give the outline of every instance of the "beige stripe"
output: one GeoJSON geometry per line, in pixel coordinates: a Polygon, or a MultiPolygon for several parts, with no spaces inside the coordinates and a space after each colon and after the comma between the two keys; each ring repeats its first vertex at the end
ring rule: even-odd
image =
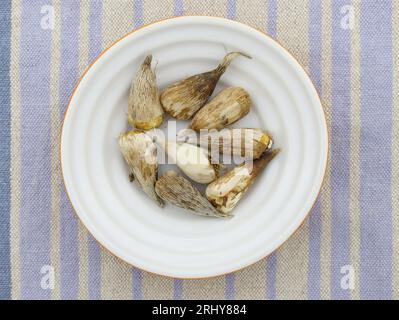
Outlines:
{"type": "Polygon", "coordinates": [[[87,300],[89,297],[89,267],[88,244],[88,238],[89,234],[85,228],[79,219],[78,226],[78,236],[79,258],[79,282],[78,295],[78,299],[83,300],[87,300]]]}
{"type": "Polygon", "coordinates": [[[213,277],[215,278],[196,280],[184,280],[183,287],[183,299],[193,300],[216,299],[225,299],[225,276],[213,277]]]}
{"type": "Polygon", "coordinates": [[[277,38],[280,43],[291,52],[304,68],[308,71],[309,61],[309,47],[308,28],[309,20],[308,18],[309,14],[308,1],[298,0],[287,1],[283,0],[278,0],[277,13],[277,38]]]}
{"type": "Polygon", "coordinates": [[[61,125],[59,99],[60,56],[61,52],[60,36],[61,32],[61,6],[60,1],[53,1],[53,5],[55,13],[54,31],[52,30],[52,51],[51,61],[50,80],[52,87],[50,99],[51,121],[51,191],[51,203],[52,209],[51,222],[51,263],[54,268],[55,278],[55,286],[51,293],[53,299],[60,299],[61,276],[60,273],[60,234],[61,226],[60,209],[61,187],[61,177],[59,155],[59,144],[61,125]]]}
{"type": "Polygon", "coordinates": [[[185,15],[200,15],[215,16],[226,17],[226,6],[227,0],[217,1],[196,1],[184,0],[184,11],[185,15]]]}
{"type": "Polygon", "coordinates": [[[360,300],[360,287],[359,283],[360,267],[360,131],[361,127],[360,110],[360,38],[360,1],[354,0],[353,4],[355,11],[355,24],[354,28],[351,32],[351,124],[350,147],[350,228],[351,245],[350,248],[351,264],[355,270],[355,288],[351,293],[352,299],[360,300]]]}
{"type": "MultiPolygon", "coordinates": [[[[331,190],[331,183],[330,179],[331,171],[331,147],[330,149],[328,163],[326,174],[320,197],[321,211],[321,261],[321,269],[320,290],[322,299],[330,299],[331,295],[331,243],[332,235],[331,231],[332,225],[331,219],[332,213],[331,190]]],[[[327,0],[323,2],[322,11],[322,45],[321,68],[322,72],[321,89],[321,98],[325,113],[330,138],[331,140],[331,130],[332,76],[332,49],[331,45],[332,31],[332,5],[331,0],[327,0]]]]}
{"type": "Polygon", "coordinates": [[[106,250],[102,249],[101,254],[101,295],[102,299],[118,300],[131,299],[133,298],[132,291],[133,293],[132,282],[132,271],[131,267],[118,258],[113,255],[106,250]]]}
{"type": "Polygon", "coordinates": [[[103,0],[103,27],[102,31],[103,43],[103,47],[104,49],[108,47],[127,33],[134,29],[134,1],[108,0],[103,0]]]}
{"type": "Polygon", "coordinates": [[[144,24],[148,24],[157,21],[174,16],[174,2],[175,1],[171,0],[164,1],[166,0],[157,2],[151,1],[144,1],[143,6],[143,20],[144,24]]]}
{"type": "Polygon", "coordinates": [[[249,25],[262,31],[266,31],[267,21],[267,1],[263,0],[244,0],[240,1],[237,1],[236,8],[236,20],[249,25]]]}
{"type": "Polygon", "coordinates": [[[266,293],[266,270],[265,259],[262,260],[254,264],[235,273],[235,299],[265,299],[266,293]]]}
{"type": "Polygon", "coordinates": [[[143,299],[150,299],[148,300],[157,299],[173,299],[174,292],[173,287],[174,289],[174,279],[153,274],[142,271],[142,289],[143,299]]]}
{"type": "MultiPolygon", "coordinates": [[[[88,232],[82,224],[80,220],[78,220],[78,237],[79,259],[79,278],[78,299],[89,299],[89,268],[88,245],[88,232]]],[[[90,1],[82,1],[80,5],[79,47],[79,74],[82,75],[88,66],[89,44],[88,38],[89,29],[90,1]]]]}
{"type": "MultiPolygon", "coordinates": [[[[309,227],[307,219],[302,226],[281,248],[278,252],[277,259],[277,268],[276,291],[278,299],[307,299],[307,283],[308,275],[309,227]]],[[[277,38],[281,43],[285,47],[294,55],[306,70],[308,70],[309,60],[308,18],[309,14],[308,9],[308,2],[301,0],[290,0],[292,1],[278,0],[277,38]]]]}
{"type": "Polygon", "coordinates": [[[394,299],[399,300],[399,19],[398,21],[399,13],[399,1],[392,1],[393,7],[392,21],[393,23],[393,68],[394,72],[393,77],[393,117],[392,126],[393,124],[392,133],[392,202],[393,235],[393,283],[394,290],[393,295],[394,299]]]}
{"type": "Polygon", "coordinates": [[[20,213],[21,191],[20,185],[21,169],[20,144],[21,138],[20,134],[21,128],[20,109],[21,111],[20,98],[19,68],[20,48],[21,5],[21,0],[12,0],[12,7],[11,34],[10,76],[11,86],[10,90],[11,94],[11,160],[10,174],[11,178],[11,199],[10,222],[11,278],[12,284],[12,289],[11,293],[12,299],[20,299],[21,295],[21,290],[20,285],[21,281],[20,256],[20,213]]]}
{"type": "MultiPolygon", "coordinates": [[[[101,291],[103,299],[131,299],[133,290],[132,277],[132,268],[121,260],[113,256],[105,250],[101,248],[101,291]]],[[[106,0],[103,4],[103,16],[102,25],[103,49],[108,47],[117,40],[133,29],[134,1],[106,0]]]]}

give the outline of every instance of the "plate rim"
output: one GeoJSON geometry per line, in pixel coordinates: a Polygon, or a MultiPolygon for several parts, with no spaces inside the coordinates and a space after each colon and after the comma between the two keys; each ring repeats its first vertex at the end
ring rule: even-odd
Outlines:
{"type": "Polygon", "coordinates": [[[320,196],[321,191],[326,181],[327,169],[330,158],[330,132],[326,118],[326,112],[319,94],[311,78],[309,73],[293,54],[277,40],[269,35],[264,31],[241,22],[222,17],[205,15],[186,15],[184,16],[170,17],[145,24],[127,33],[123,36],[115,41],[105,49],[101,53],[85,70],[79,78],[69,98],[62,121],[59,148],[62,182],[67,196],[73,210],[72,210],[80,221],[83,226],[98,244],[114,256],[128,264],[130,266],[144,271],[153,274],[170,278],[191,280],[198,279],[207,279],[230,274],[246,268],[264,259],[275,252],[289,240],[302,226],[308,218],[320,196]],[[65,123],[71,103],[79,86],[87,74],[92,68],[110,49],[129,36],[138,31],[156,24],[161,24],[170,20],[219,20],[224,23],[235,24],[246,28],[252,32],[260,33],[261,36],[266,37],[269,41],[274,42],[277,46],[288,54],[294,63],[304,72],[311,84],[311,89],[315,94],[321,107],[322,116],[326,133],[324,142],[326,146],[325,160],[323,164],[323,176],[316,196],[308,212],[304,215],[302,219],[285,240],[272,251],[262,256],[258,259],[233,270],[208,276],[194,276],[188,277],[173,275],[151,271],[133,264],[115,253],[99,240],[96,237],[89,229],[79,215],[72,202],[65,181],[63,159],[63,142],[65,123]]]}

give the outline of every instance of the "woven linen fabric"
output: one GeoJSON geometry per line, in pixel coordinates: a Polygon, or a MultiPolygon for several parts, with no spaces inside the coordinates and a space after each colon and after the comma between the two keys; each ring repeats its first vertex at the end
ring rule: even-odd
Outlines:
{"type": "Polygon", "coordinates": [[[399,299],[399,20],[399,2],[394,0],[244,0],[207,1],[183,0],[1,0],[0,5],[0,299],[399,299]],[[204,15],[219,16],[240,21],[265,32],[280,42],[306,69],[319,92],[325,109],[330,135],[329,167],[321,193],[309,217],[298,231],[275,253],[251,266],[229,275],[200,280],[180,280],[157,276],[129,266],[101,248],[78,221],[64,190],[60,169],[59,150],[61,126],[68,100],[78,80],[90,63],[105,49],[128,32],[148,23],[179,15],[204,15]]]}

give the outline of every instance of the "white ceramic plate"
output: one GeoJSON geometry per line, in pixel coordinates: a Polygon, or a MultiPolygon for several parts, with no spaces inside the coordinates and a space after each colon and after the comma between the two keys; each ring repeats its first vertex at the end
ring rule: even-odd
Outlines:
{"type": "Polygon", "coordinates": [[[65,184],[71,201],[80,219],[97,240],[114,254],[132,265],[154,273],[181,278],[195,278],[215,276],[231,272],[252,264],[276,249],[294,233],[309,212],[320,190],[326,167],[328,148],[327,128],[322,107],[314,86],[297,61],[282,47],[264,34],[245,25],[225,19],[208,17],[181,17],[157,22],[131,33],[113,45],[90,67],[79,83],[71,99],[62,132],[62,168],[65,184]],[[154,204],[133,184],[127,180],[128,170],[118,150],[117,138],[119,133],[127,129],[126,117],[128,90],[137,68],[147,53],[151,52],[157,64],[156,72],[161,89],[176,80],[214,68],[227,51],[239,50],[250,54],[254,59],[236,58],[217,86],[215,93],[225,86],[243,86],[250,94],[253,101],[252,112],[234,126],[267,128],[273,134],[276,144],[282,151],[255,183],[235,210],[235,217],[227,220],[195,216],[171,205],[161,209],[154,204]]]}

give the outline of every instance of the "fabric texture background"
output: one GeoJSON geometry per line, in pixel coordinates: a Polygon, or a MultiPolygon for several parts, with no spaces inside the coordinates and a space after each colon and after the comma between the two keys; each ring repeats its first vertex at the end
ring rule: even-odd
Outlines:
{"type": "Polygon", "coordinates": [[[394,0],[220,0],[214,1],[172,0],[1,0],[0,8],[0,299],[399,299],[399,21],[399,2],[394,0]],[[265,32],[285,46],[308,72],[320,94],[327,117],[330,135],[330,158],[324,185],[310,216],[296,233],[275,253],[253,265],[233,274],[202,280],[179,280],[158,276],[129,266],[101,248],[86,231],[75,215],[63,187],[59,159],[60,130],[68,100],[79,78],[94,59],[105,49],[128,32],[143,25],[162,19],[181,15],[207,15],[224,17],[242,22],[265,32]],[[48,283],[46,276],[53,272],[55,281],[48,283]]]}

